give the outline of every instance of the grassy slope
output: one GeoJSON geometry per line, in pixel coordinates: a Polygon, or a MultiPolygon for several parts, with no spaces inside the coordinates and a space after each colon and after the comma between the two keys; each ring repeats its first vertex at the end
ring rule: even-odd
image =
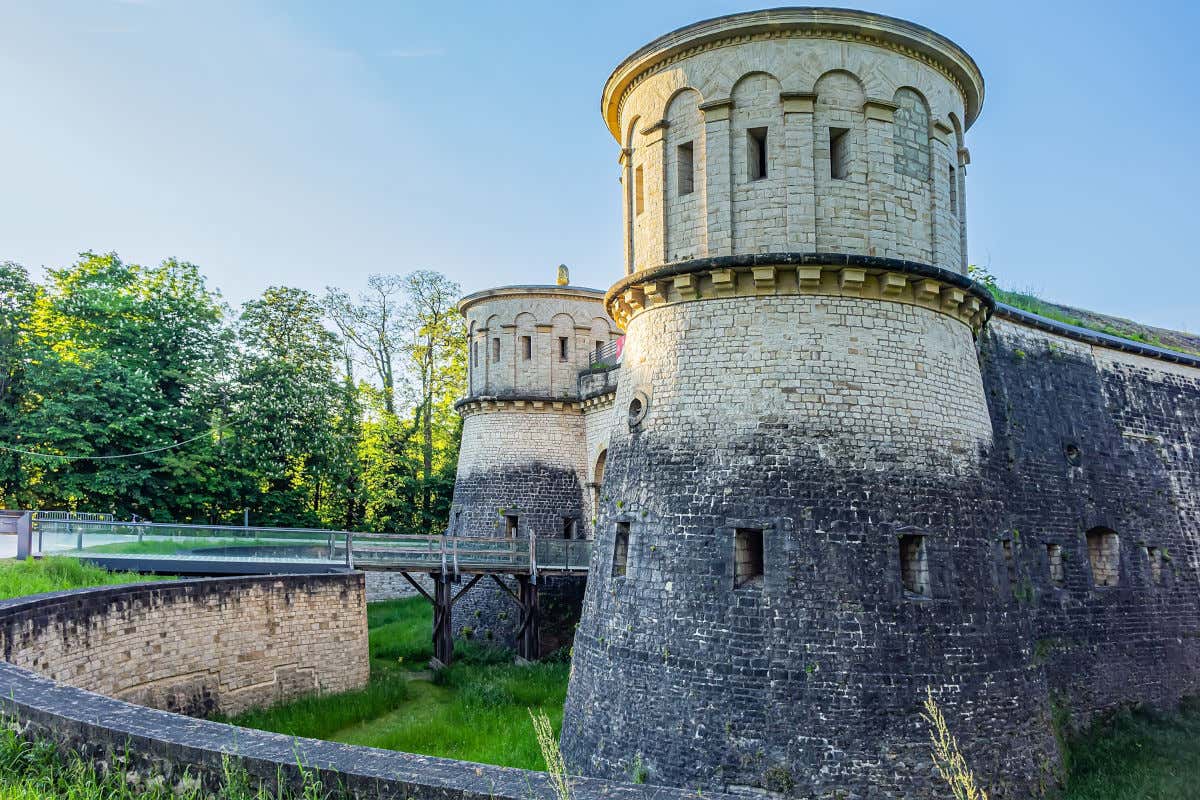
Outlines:
{"type": "Polygon", "coordinates": [[[1123,800],[1127,798],[1142,800],[1183,800],[1200,796],[1200,707],[1188,705],[1178,714],[1123,713],[1074,741],[1071,746],[1070,759],[1071,774],[1061,800],[1123,800]]]}
{"type": "Polygon", "coordinates": [[[29,559],[25,561],[5,560],[0,562],[0,600],[33,594],[102,585],[123,584],[153,579],[146,576],[129,573],[112,573],[67,557],[48,557],[38,560],[29,559]]]}
{"type": "Polygon", "coordinates": [[[436,676],[424,671],[431,654],[431,608],[422,597],[369,605],[372,680],[366,690],[343,695],[309,698],[263,711],[252,711],[230,720],[240,725],[301,736],[530,769],[544,769],[527,711],[541,709],[548,714],[557,731],[561,725],[568,673],[566,664],[512,665],[510,653],[459,642],[454,666],[436,676]]]}
{"type": "Polygon", "coordinates": [[[1054,320],[1158,347],[1200,356],[1200,337],[1190,334],[1146,326],[1127,320],[1048,302],[1030,293],[989,287],[998,301],[1054,320]]]}

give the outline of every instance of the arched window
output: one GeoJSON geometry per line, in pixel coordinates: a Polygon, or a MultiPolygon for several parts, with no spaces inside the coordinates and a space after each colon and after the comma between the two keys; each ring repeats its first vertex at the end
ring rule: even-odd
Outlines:
{"type": "Polygon", "coordinates": [[[898,90],[893,98],[897,106],[894,115],[894,131],[893,135],[895,172],[924,182],[930,179],[930,160],[929,137],[930,115],[923,97],[913,89],[905,87],[898,90]]]}
{"type": "Polygon", "coordinates": [[[1086,532],[1087,549],[1095,587],[1100,588],[1117,586],[1119,581],[1120,551],[1119,535],[1108,528],[1096,527],[1086,532]]]}

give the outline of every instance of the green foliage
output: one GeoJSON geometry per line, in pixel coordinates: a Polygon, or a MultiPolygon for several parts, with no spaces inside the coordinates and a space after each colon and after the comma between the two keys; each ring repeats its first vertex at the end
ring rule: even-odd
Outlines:
{"type": "Polygon", "coordinates": [[[1195,747],[1200,735],[1200,710],[1186,703],[1178,713],[1168,714],[1124,711],[1069,742],[1070,774],[1059,800],[1123,800],[1127,798],[1145,798],[1149,800],[1182,800],[1195,797],[1200,778],[1200,748],[1195,747]]]}
{"type": "Polygon", "coordinates": [[[448,520],[461,426],[452,406],[465,374],[465,334],[455,303],[460,287],[439,274],[421,270],[406,276],[371,276],[370,291],[358,304],[331,287],[324,304],[308,291],[274,286],[233,314],[193,265],[171,259],[154,268],[122,262],[115,254],[83,253],[72,266],[50,270],[40,286],[18,264],[0,263],[0,503],[11,507],[71,509],[179,522],[240,523],[247,509],[251,524],[422,533],[440,533],[448,520]],[[355,375],[355,363],[369,367],[364,380],[355,375]],[[374,324],[384,337],[383,345],[371,336],[374,324]]]}
{"type": "Polygon", "coordinates": [[[0,600],[34,594],[105,585],[113,585],[153,580],[145,576],[129,573],[113,573],[69,557],[47,557],[39,560],[29,559],[22,561],[0,561],[0,600]]]}
{"type": "MultiPolygon", "coordinates": [[[[1062,323],[1153,346],[1198,355],[1196,351],[1171,343],[1165,343],[1161,338],[1124,326],[1118,326],[1119,320],[1108,318],[1086,318],[1070,313],[1062,307],[1046,301],[1029,290],[1021,291],[1000,288],[996,279],[985,267],[970,264],[967,275],[988,289],[997,301],[1062,323]]],[[[1019,357],[1024,358],[1025,354],[1020,352],[1019,357]]]]}
{"type": "Polygon", "coordinates": [[[309,698],[237,717],[234,723],[263,729],[342,742],[531,769],[544,768],[536,738],[529,733],[528,708],[546,713],[556,731],[560,728],[570,665],[561,662],[514,666],[511,652],[474,643],[456,642],[455,664],[431,675],[423,670],[431,655],[431,611],[428,602],[419,597],[368,605],[372,667],[371,685],[364,692],[309,698]]]}
{"type": "Polygon", "coordinates": [[[345,795],[336,788],[329,790],[323,787],[315,771],[301,765],[303,786],[299,792],[277,789],[261,784],[250,776],[235,760],[227,757],[222,766],[222,778],[217,792],[205,792],[198,778],[186,772],[169,782],[160,775],[127,766],[124,754],[114,754],[101,770],[74,751],[64,752],[45,740],[28,740],[19,735],[16,725],[7,721],[0,730],[0,796],[8,800],[155,800],[306,800],[312,799],[339,800],[345,795]]]}

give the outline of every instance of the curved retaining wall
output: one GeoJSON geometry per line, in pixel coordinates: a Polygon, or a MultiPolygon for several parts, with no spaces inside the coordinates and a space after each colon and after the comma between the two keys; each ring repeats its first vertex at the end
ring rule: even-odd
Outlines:
{"type": "Polygon", "coordinates": [[[151,707],[193,715],[231,714],[311,693],[343,692],[364,686],[370,676],[364,578],[361,573],[330,575],[299,575],[167,581],[46,594],[0,602],[0,645],[6,662],[63,683],[151,707]]]}
{"type": "MultiPolygon", "coordinates": [[[[225,760],[232,755],[254,779],[299,788],[303,782],[300,766],[316,773],[326,788],[340,787],[345,796],[415,800],[478,800],[554,798],[544,773],[305,739],[241,728],[150,708],[53,680],[39,671],[96,689],[151,700],[181,695],[144,691],[151,674],[159,687],[195,685],[201,662],[213,665],[207,685],[216,708],[229,713],[233,708],[280,697],[278,691],[246,691],[235,677],[257,673],[264,688],[273,674],[308,675],[325,691],[340,691],[363,683],[368,669],[363,574],[346,575],[284,576],[192,580],[91,589],[40,595],[0,603],[0,631],[6,663],[0,661],[0,714],[17,721],[26,736],[51,740],[92,760],[111,763],[114,752],[128,756],[127,769],[160,775],[173,785],[187,774],[217,788],[225,760]],[[294,669],[281,668],[290,656],[294,669]]],[[[580,800],[681,800],[698,796],[694,791],[575,778],[573,795],[580,800]]],[[[277,679],[275,686],[301,689],[303,682],[277,679]]],[[[705,793],[712,800],[725,796],[705,793]]]]}

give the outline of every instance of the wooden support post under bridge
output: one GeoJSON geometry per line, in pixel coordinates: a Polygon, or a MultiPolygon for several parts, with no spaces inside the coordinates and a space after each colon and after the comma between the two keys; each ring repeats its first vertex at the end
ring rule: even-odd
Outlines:
{"type": "Polygon", "coordinates": [[[434,592],[432,596],[406,572],[399,573],[423,596],[432,603],[433,609],[432,641],[434,653],[435,667],[446,666],[452,664],[454,647],[453,630],[453,605],[484,576],[475,574],[459,592],[453,592],[453,581],[447,573],[429,573],[434,585],[434,592]]]}

